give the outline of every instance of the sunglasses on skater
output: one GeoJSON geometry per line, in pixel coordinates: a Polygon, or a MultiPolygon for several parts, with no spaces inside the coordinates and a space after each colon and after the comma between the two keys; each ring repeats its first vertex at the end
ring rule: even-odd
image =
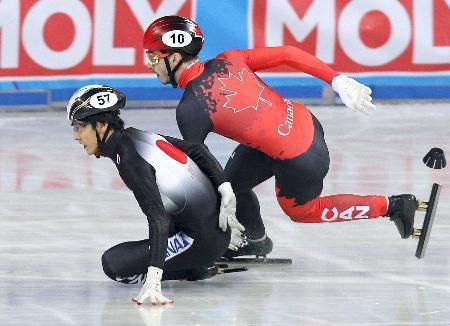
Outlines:
{"type": "Polygon", "coordinates": [[[160,59],[167,57],[171,54],[169,53],[163,53],[157,54],[149,52],[151,51],[146,51],[146,55],[147,63],[149,67],[152,67],[158,64],[160,59]]]}

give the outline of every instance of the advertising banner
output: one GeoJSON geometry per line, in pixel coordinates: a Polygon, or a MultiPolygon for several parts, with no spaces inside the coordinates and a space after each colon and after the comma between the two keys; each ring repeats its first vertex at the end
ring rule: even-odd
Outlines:
{"type": "MultiPolygon", "coordinates": [[[[205,36],[205,46],[200,59],[206,59],[228,49],[289,45],[295,45],[319,57],[338,71],[350,73],[390,73],[394,72],[437,73],[450,71],[450,0],[304,0],[300,1],[286,0],[222,1],[180,0],[0,0],[0,80],[23,78],[31,79],[46,76],[123,75],[148,74],[141,45],[143,32],[152,20],[165,15],[181,15],[189,17],[198,22],[205,36]]],[[[286,67],[281,67],[271,71],[284,74],[293,71],[286,67]]]]}

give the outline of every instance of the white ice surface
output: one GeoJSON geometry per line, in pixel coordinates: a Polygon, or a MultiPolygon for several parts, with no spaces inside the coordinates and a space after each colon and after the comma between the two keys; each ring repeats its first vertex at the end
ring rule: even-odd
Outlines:
{"type": "MultiPolygon", "coordinates": [[[[111,161],[86,156],[83,148],[73,140],[63,112],[43,113],[0,113],[0,325],[344,325],[450,325],[450,167],[440,171],[427,168],[421,159],[431,147],[441,147],[450,156],[450,104],[382,105],[369,117],[354,113],[342,107],[316,107],[311,109],[323,124],[331,156],[331,165],[323,193],[387,194],[412,193],[427,200],[433,181],[444,185],[426,257],[420,261],[414,257],[416,241],[400,239],[393,223],[386,219],[328,224],[296,224],[283,214],[275,199],[273,179],[256,188],[268,234],[274,241],[273,257],[292,258],[294,264],[285,266],[250,266],[247,272],[219,276],[200,282],[171,281],[163,284],[164,293],[176,301],[167,307],[134,306],[129,299],[139,291],[140,285],[129,286],[111,281],[103,274],[100,258],[103,251],[120,242],[145,238],[148,226],[131,192],[124,187],[111,161]]],[[[122,112],[127,125],[178,137],[174,110],[134,110],[122,112]]],[[[224,165],[237,143],[212,134],[206,143],[224,165]]],[[[423,214],[418,213],[417,224],[421,224],[423,214]]]]}

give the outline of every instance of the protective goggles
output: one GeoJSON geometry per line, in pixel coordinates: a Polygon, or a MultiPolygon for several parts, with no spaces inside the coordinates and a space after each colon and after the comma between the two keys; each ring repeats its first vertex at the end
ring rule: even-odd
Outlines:
{"type": "Polygon", "coordinates": [[[158,64],[160,60],[161,59],[169,56],[171,54],[169,53],[163,53],[157,54],[149,52],[151,51],[146,51],[147,66],[152,67],[158,64]]]}
{"type": "Polygon", "coordinates": [[[80,128],[84,127],[89,123],[85,122],[74,121],[72,125],[73,131],[74,133],[78,133],[80,129],[80,128]]]}

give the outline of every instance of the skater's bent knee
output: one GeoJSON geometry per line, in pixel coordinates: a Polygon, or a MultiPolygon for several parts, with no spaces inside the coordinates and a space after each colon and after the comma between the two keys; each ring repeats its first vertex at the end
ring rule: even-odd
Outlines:
{"type": "Polygon", "coordinates": [[[102,264],[103,270],[106,275],[113,280],[117,280],[116,279],[114,272],[112,271],[110,259],[109,261],[108,256],[109,258],[108,252],[105,252],[102,256],[102,264]]]}
{"type": "Polygon", "coordinates": [[[289,216],[289,217],[291,220],[292,221],[298,223],[303,223],[304,221],[302,217],[303,216],[291,216],[293,215],[289,216]]]}
{"type": "Polygon", "coordinates": [[[293,222],[300,223],[311,223],[316,221],[316,217],[318,213],[317,210],[317,205],[315,201],[311,201],[303,205],[282,205],[281,207],[286,214],[293,222]]]}

